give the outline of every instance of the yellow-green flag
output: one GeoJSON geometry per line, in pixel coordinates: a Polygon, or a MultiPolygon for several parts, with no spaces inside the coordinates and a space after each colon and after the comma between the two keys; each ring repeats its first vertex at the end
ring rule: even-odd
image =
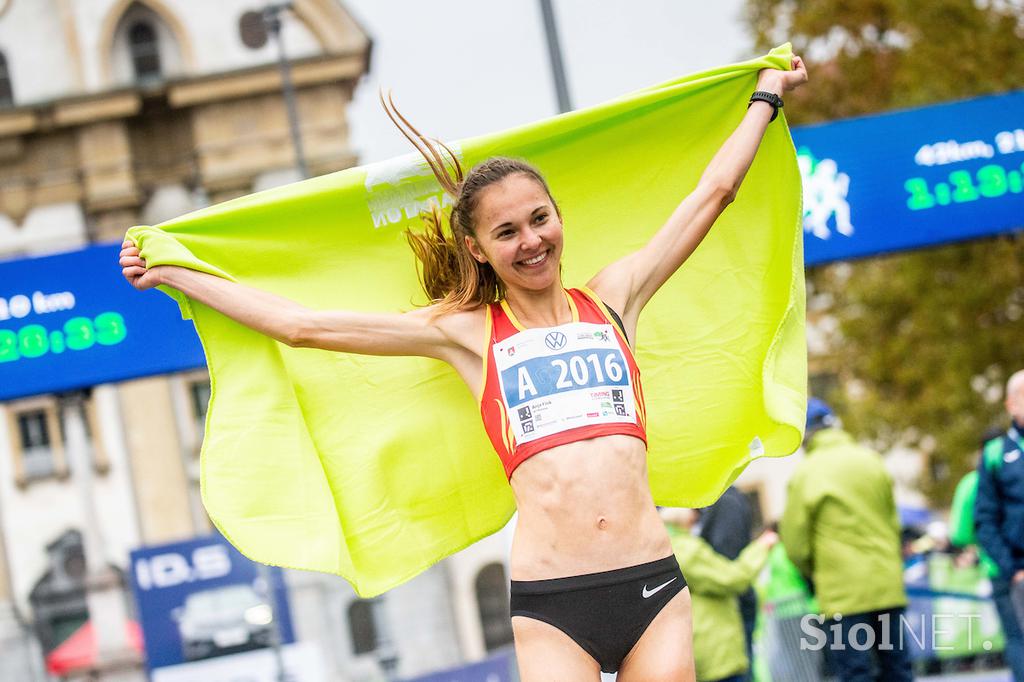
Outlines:
{"type": "MultiPolygon", "coordinates": [[[[385,591],[504,525],[514,511],[513,497],[480,422],[479,407],[453,370],[441,362],[422,358],[371,357],[288,347],[260,335],[169,289],[195,323],[206,353],[213,388],[202,453],[202,492],[208,513],[221,532],[246,555],[260,562],[341,574],[365,597],[385,591]]],[[[656,501],[665,505],[700,506],[711,503],[753,457],[786,455],[798,448],[804,419],[806,375],[799,170],[785,121],[780,117],[769,128],[736,201],[726,210],[702,245],[644,309],[636,342],[648,409],[650,479],[656,501]]],[[[461,141],[454,146],[466,166],[498,154],[525,158],[545,173],[565,218],[564,280],[567,286],[581,285],[610,262],[640,248],[695,186],[706,164],[743,117],[760,68],[789,68],[791,48],[785,44],[765,57],[688,76],[602,104],[511,130],[461,141]]],[[[230,201],[162,224],[128,230],[150,265],[178,264],[220,275],[322,309],[401,311],[425,302],[403,230],[419,226],[418,210],[432,199],[446,202],[424,161],[411,153],[398,159],[342,171],[230,201]]]]}

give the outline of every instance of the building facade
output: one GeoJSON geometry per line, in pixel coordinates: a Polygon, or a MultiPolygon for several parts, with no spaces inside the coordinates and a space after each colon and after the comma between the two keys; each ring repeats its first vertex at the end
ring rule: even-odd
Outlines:
{"type": "MultiPolygon", "coordinates": [[[[0,261],[59,252],[94,243],[119,241],[129,225],[157,223],[197,208],[299,179],[276,43],[253,3],[237,0],[0,0],[0,261]]],[[[102,566],[123,577],[132,548],[191,538],[211,531],[199,497],[198,458],[210,385],[204,369],[97,386],[69,395],[37,395],[0,403],[0,669],[18,671],[17,680],[45,680],[43,660],[91,617],[90,576],[102,566]],[[82,448],[68,444],[81,429],[82,448]]],[[[296,638],[316,644],[332,680],[382,679],[380,642],[391,637],[399,675],[404,677],[453,666],[509,644],[506,559],[509,542],[507,530],[480,543],[389,593],[380,606],[359,599],[341,578],[288,571],[296,638]]],[[[370,66],[371,39],[339,0],[295,0],[281,16],[280,36],[288,57],[305,160],[312,176],[335,171],[358,163],[349,145],[346,110],[358,81],[370,66]]],[[[129,655],[102,670],[102,679],[143,679],[141,658],[129,655]]],[[[10,297],[17,283],[0,282],[0,299],[10,297]]],[[[133,605],[120,587],[129,618],[133,605]]]]}

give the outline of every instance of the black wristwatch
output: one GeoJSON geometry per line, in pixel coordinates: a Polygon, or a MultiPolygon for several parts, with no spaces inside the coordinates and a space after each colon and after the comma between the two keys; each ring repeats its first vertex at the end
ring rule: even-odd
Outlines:
{"type": "Polygon", "coordinates": [[[773,113],[770,121],[775,121],[779,111],[784,105],[782,98],[774,93],[766,91],[755,91],[751,96],[748,104],[748,108],[756,101],[765,101],[773,107],[773,113]]]}

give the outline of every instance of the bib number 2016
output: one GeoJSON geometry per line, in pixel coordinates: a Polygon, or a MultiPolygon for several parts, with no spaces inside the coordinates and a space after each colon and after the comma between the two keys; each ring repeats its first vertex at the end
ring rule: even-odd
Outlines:
{"type": "MultiPolygon", "coordinates": [[[[625,370],[620,360],[621,356],[613,352],[607,352],[602,359],[598,353],[591,353],[585,356],[577,355],[550,359],[550,366],[557,375],[553,386],[545,382],[544,393],[561,391],[608,383],[618,384],[623,380],[625,370]]],[[[518,397],[519,401],[539,395],[527,365],[518,367],[518,397]]]]}
{"type": "Polygon", "coordinates": [[[623,375],[623,369],[612,354],[605,355],[604,370],[596,353],[590,353],[585,359],[579,356],[573,356],[567,361],[563,359],[552,359],[552,364],[560,373],[555,387],[559,389],[566,389],[578,386],[587,386],[590,382],[590,368],[593,368],[595,378],[598,383],[605,383],[605,373],[610,381],[617,382],[621,380],[623,375]]]}

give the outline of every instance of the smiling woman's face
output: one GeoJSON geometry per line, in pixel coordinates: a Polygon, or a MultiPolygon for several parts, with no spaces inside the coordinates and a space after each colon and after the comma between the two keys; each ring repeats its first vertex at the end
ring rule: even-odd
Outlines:
{"type": "Polygon", "coordinates": [[[518,172],[481,190],[474,215],[475,239],[466,236],[466,242],[474,258],[481,262],[488,262],[508,288],[539,290],[547,288],[559,280],[559,265],[563,243],[563,232],[561,219],[547,191],[534,179],[518,172]]]}

